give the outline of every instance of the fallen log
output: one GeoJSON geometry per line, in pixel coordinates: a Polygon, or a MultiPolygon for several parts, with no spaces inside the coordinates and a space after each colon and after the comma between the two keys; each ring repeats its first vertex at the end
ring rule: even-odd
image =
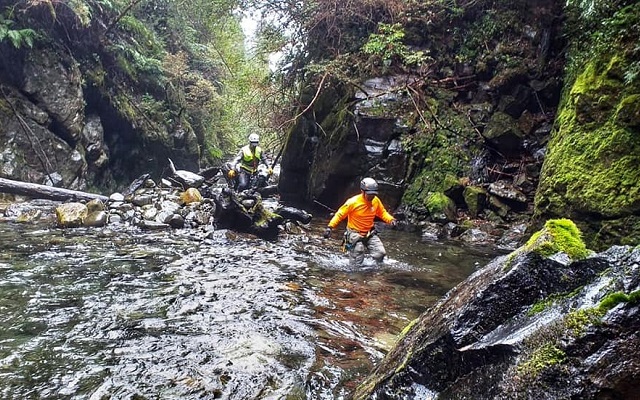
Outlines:
{"type": "Polygon", "coordinates": [[[61,188],[44,185],[11,180],[3,178],[0,178],[0,192],[26,196],[34,198],[64,201],[75,200],[91,200],[96,199],[105,202],[109,200],[107,196],[61,188]]]}

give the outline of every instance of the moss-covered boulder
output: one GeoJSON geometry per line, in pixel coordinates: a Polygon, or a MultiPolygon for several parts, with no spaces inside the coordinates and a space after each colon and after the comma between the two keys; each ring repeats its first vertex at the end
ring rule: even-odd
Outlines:
{"type": "Polygon", "coordinates": [[[550,220],[546,222],[543,229],[535,233],[531,237],[523,247],[523,251],[528,251],[535,252],[543,256],[547,257],[560,252],[567,254],[571,259],[576,260],[585,258],[589,253],[581,237],[581,232],[571,220],[565,219],[559,219],[555,220],[550,220]]]}
{"type": "MultiPolygon", "coordinates": [[[[442,299],[403,330],[397,343],[355,391],[353,398],[358,400],[381,399],[405,400],[410,399],[501,399],[636,398],[639,361],[638,317],[640,313],[637,302],[640,294],[638,279],[640,251],[630,247],[618,246],[582,260],[567,262],[541,256],[537,251],[519,251],[515,257],[505,256],[497,258],[451,290],[442,299]]],[[[549,231],[563,231],[558,236],[575,238],[576,228],[565,220],[549,223],[549,231]]]]}
{"type": "Polygon", "coordinates": [[[487,198],[487,191],[483,188],[479,186],[472,186],[466,186],[463,193],[464,199],[469,212],[472,217],[477,217],[479,213],[483,210],[486,204],[487,198]]]}
{"type": "Polygon", "coordinates": [[[77,227],[82,226],[88,214],[88,210],[85,204],[74,202],[62,204],[55,209],[57,219],[57,223],[59,227],[68,228],[73,227],[77,227]]]}
{"type": "Polygon", "coordinates": [[[598,250],[609,244],[638,244],[640,240],[640,106],[638,100],[640,92],[640,76],[634,72],[639,66],[632,53],[621,48],[609,46],[588,60],[564,95],[556,122],[557,128],[549,144],[535,201],[535,221],[540,222],[550,218],[568,217],[575,221],[582,230],[588,245],[598,250]]]}
{"type": "Polygon", "coordinates": [[[457,210],[454,201],[443,193],[439,192],[432,193],[427,197],[424,205],[429,212],[431,219],[438,222],[446,222],[450,221],[455,222],[457,221],[457,210]]]}

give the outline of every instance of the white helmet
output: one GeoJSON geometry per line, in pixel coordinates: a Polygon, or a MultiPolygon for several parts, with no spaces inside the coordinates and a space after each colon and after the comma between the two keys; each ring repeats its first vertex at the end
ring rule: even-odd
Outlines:
{"type": "Polygon", "coordinates": [[[259,141],[259,135],[255,133],[251,133],[248,138],[250,143],[255,143],[256,145],[259,141]]]}

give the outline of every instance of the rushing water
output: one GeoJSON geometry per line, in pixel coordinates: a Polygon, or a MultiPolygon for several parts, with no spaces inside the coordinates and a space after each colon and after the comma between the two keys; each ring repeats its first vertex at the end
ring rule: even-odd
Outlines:
{"type": "Polygon", "coordinates": [[[322,240],[320,221],[315,221],[306,233],[293,235],[282,234],[275,243],[228,231],[217,231],[208,239],[196,231],[149,232],[102,229],[53,229],[43,226],[0,221],[0,399],[347,399],[358,383],[384,355],[402,329],[442,295],[494,256],[494,251],[465,248],[451,244],[423,243],[413,234],[387,230],[380,233],[389,255],[386,265],[378,268],[369,258],[361,269],[348,268],[346,256],[339,251],[339,239],[322,240]]]}

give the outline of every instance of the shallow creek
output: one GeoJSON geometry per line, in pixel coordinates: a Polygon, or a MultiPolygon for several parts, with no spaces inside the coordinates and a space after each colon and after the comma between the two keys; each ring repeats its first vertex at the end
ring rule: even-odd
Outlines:
{"type": "Polygon", "coordinates": [[[282,233],[277,241],[269,242],[229,231],[217,231],[206,240],[196,231],[148,232],[107,229],[60,229],[0,221],[0,398],[5,399],[323,399],[345,399],[388,350],[402,329],[456,284],[498,254],[495,250],[466,248],[446,243],[423,243],[416,234],[387,230],[380,234],[390,256],[384,267],[375,266],[370,258],[361,269],[349,268],[338,238],[321,239],[323,221],[314,221],[306,234],[289,235],[282,233]]]}

